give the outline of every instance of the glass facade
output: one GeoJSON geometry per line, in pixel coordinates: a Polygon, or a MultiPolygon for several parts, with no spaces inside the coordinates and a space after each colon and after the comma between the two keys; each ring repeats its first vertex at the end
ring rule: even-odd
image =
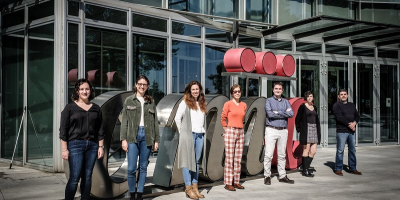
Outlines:
{"type": "MultiPolygon", "coordinates": [[[[52,122],[60,117],[54,110],[60,110],[70,99],[73,88],[78,77],[85,77],[93,83],[96,97],[108,91],[123,91],[130,90],[138,75],[146,75],[150,81],[149,91],[157,103],[165,96],[171,93],[183,93],[186,85],[194,79],[202,83],[206,94],[223,94],[229,96],[230,77],[222,77],[221,73],[226,72],[223,64],[224,52],[233,47],[249,47],[259,51],[271,50],[276,54],[293,54],[297,59],[296,83],[285,82],[284,96],[302,96],[306,90],[313,90],[316,104],[326,105],[325,132],[328,144],[336,144],[335,120],[332,113],[332,106],[337,100],[338,89],[348,88],[362,118],[359,124],[358,143],[374,143],[378,130],[372,124],[378,124],[381,141],[390,142],[398,140],[398,104],[386,104],[387,98],[392,102],[398,102],[396,94],[398,82],[398,48],[394,45],[376,49],[372,42],[354,46],[344,40],[324,42],[322,38],[324,34],[310,35],[304,42],[301,38],[295,40],[285,31],[263,38],[261,32],[258,36],[255,28],[249,28],[245,22],[241,24],[237,42],[233,40],[232,25],[230,20],[215,18],[211,24],[201,18],[194,20],[195,16],[186,17],[173,11],[180,10],[203,14],[282,25],[320,15],[382,23],[398,24],[398,4],[384,3],[321,0],[210,0],[206,1],[186,0],[127,0],[123,3],[116,1],[109,5],[93,4],[89,2],[63,1],[68,8],[66,13],[56,13],[53,8],[61,3],[59,1],[42,1],[12,10],[2,11],[1,24],[2,49],[1,62],[1,158],[11,158],[23,111],[25,106],[27,112],[25,118],[27,125],[21,129],[27,133],[26,141],[19,137],[15,160],[46,166],[53,166],[53,153],[59,148],[53,144],[53,138],[59,136],[52,122]],[[61,76],[60,72],[66,79],[65,88],[67,92],[60,94],[54,93],[59,87],[53,78],[61,76]],[[380,99],[381,108],[379,121],[372,110],[376,99],[380,99]],[[54,15],[66,17],[66,23],[62,31],[54,15]],[[140,4],[168,8],[169,11],[135,5],[140,4]],[[53,101],[56,95],[64,95],[65,103],[53,101]],[[377,69],[371,64],[384,61],[390,62],[377,69]],[[55,63],[65,63],[64,71],[60,71],[55,63]],[[126,2],[133,3],[131,14],[125,6],[126,2]],[[58,51],[64,53],[65,60],[60,61],[59,55],[55,56],[58,51]],[[64,50],[56,46],[66,41],[64,50]],[[81,20],[77,19],[81,10],[84,14],[81,20]],[[326,93],[326,97],[320,95],[320,90],[326,93]],[[372,88],[376,88],[380,93],[374,93],[372,88]],[[375,77],[380,75],[379,83],[375,77]],[[24,141],[27,145],[24,150],[24,141]]],[[[243,91],[242,96],[260,96],[258,79],[250,79],[246,88],[246,79],[238,78],[243,91]]],[[[317,24],[313,29],[326,28],[339,22],[331,24],[317,24]]],[[[306,25],[294,32],[301,33],[308,30],[306,25]]],[[[271,88],[273,81],[268,81],[267,87],[271,88]]],[[[348,30],[342,27],[339,31],[348,30]]],[[[117,161],[125,158],[120,156],[117,161]]],[[[117,147],[112,153],[118,151],[117,147]]]]}

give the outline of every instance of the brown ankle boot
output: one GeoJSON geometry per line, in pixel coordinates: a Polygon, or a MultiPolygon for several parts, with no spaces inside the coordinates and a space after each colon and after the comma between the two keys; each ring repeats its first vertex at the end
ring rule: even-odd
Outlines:
{"type": "Polygon", "coordinates": [[[196,194],[194,192],[192,188],[192,185],[188,186],[185,186],[185,192],[187,197],[191,199],[195,199],[197,200],[198,198],[196,194]]]}
{"type": "Polygon", "coordinates": [[[200,193],[198,189],[198,184],[194,184],[193,183],[192,188],[194,192],[197,196],[199,198],[205,198],[205,196],[200,193]]]}

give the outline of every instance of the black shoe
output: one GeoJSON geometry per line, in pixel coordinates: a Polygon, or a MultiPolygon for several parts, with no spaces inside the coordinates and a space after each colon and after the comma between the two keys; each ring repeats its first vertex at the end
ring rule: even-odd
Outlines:
{"type": "Polygon", "coordinates": [[[283,177],[285,178],[279,179],[279,182],[282,182],[290,184],[294,184],[294,180],[290,180],[287,176],[283,177]]]}
{"type": "Polygon", "coordinates": [[[143,200],[142,195],[144,193],[139,193],[138,191],[137,195],[136,200],[143,200]]]}
{"type": "Polygon", "coordinates": [[[264,180],[264,184],[267,185],[271,185],[271,178],[269,177],[265,177],[264,180]]]}
{"type": "Polygon", "coordinates": [[[130,193],[130,200],[136,200],[135,195],[135,193],[130,193]]]}
{"type": "Polygon", "coordinates": [[[308,157],[308,171],[311,175],[315,170],[316,172],[315,168],[310,166],[313,160],[313,157],[308,157]]]}
{"type": "Polygon", "coordinates": [[[308,171],[309,161],[309,157],[302,157],[303,168],[302,171],[302,176],[311,177],[315,176],[314,175],[310,173],[309,169],[308,171]]]}

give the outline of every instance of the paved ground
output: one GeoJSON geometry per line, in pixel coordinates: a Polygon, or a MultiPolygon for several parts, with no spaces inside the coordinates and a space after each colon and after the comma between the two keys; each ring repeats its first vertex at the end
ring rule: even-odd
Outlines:
{"type": "MultiPolygon", "coordinates": [[[[400,199],[400,145],[394,145],[392,146],[366,147],[357,147],[358,166],[358,170],[364,173],[362,176],[353,175],[345,172],[343,178],[333,174],[332,169],[334,162],[335,149],[331,148],[319,149],[312,165],[316,168],[315,177],[311,178],[302,177],[299,172],[291,172],[288,176],[295,181],[295,185],[284,184],[277,181],[276,177],[272,179],[272,186],[264,186],[262,176],[247,179],[242,183],[247,189],[234,192],[230,192],[224,189],[221,182],[206,185],[200,188],[201,193],[205,195],[207,200],[238,199],[236,200],[253,199],[351,199],[400,199]]],[[[65,174],[55,173],[48,173],[23,167],[13,166],[13,169],[9,169],[9,163],[0,163],[0,200],[23,199],[63,199],[63,194],[66,182],[65,174]]],[[[149,195],[145,196],[158,200],[171,199],[177,200],[182,199],[187,199],[181,188],[165,192],[161,196],[149,195]]],[[[344,163],[348,163],[346,154],[344,163]]],[[[119,199],[126,199],[123,196],[119,199]]]]}

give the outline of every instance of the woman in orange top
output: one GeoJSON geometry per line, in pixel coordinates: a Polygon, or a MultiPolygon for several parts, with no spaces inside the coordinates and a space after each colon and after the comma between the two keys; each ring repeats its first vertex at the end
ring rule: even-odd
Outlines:
{"type": "Polygon", "coordinates": [[[244,187],[239,184],[241,169],[241,162],[243,150],[244,137],[243,122],[247,107],[245,103],[240,101],[241,94],[241,90],[240,85],[236,84],[231,87],[230,92],[233,98],[229,101],[224,104],[223,110],[221,116],[221,122],[225,132],[223,135],[224,139],[225,149],[225,158],[224,175],[224,179],[225,189],[231,191],[235,191],[235,188],[240,189],[244,189],[244,187]]]}

